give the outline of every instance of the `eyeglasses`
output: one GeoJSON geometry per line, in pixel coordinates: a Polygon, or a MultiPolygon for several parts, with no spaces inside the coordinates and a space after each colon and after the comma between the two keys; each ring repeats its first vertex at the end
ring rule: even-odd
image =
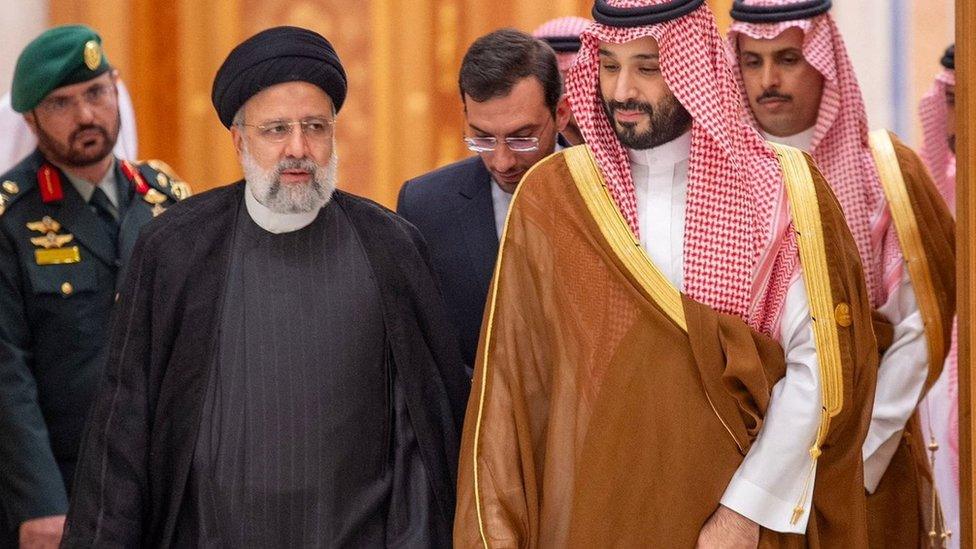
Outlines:
{"type": "MultiPolygon", "coordinates": [[[[539,147],[539,137],[534,136],[532,137],[508,137],[503,139],[504,143],[512,152],[519,153],[526,153],[538,151],[539,147]]],[[[498,146],[498,139],[494,137],[466,137],[462,139],[466,144],[469,150],[476,153],[491,152],[495,151],[498,146]]],[[[544,125],[538,132],[544,132],[552,121],[552,117],[549,117],[544,125]]]]}
{"type": "Polygon", "coordinates": [[[290,138],[296,126],[300,127],[303,136],[310,140],[324,140],[332,137],[336,120],[331,120],[315,117],[294,121],[274,121],[257,125],[240,123],[240,126],[255,128],[259,137],[271,143],[280,143],[290,138]]]}
{"type": "MultiPolygon", "coordinates": [[[[513,152],[520,153],[536,152],[539,148],[539,137],[510,137],[503,140],[508,148],[513,152]]],[[[498,140],[494,137],[465,137],[464,140],[469,150],[478,153],[495,151],[498,145],[498,140]]]]}
{"type": "Polygon", "coordinates": [[[79,96],[56,96],[50,97],[42,101],[38,106],[41,109],[50,114],[61,114],[73,109],[82,101],[92,107],[101,107],[109,104],[109,99],[113,96],[112,91],[115,89],[113,85],[102,84],[90,87],[79,96]]]}

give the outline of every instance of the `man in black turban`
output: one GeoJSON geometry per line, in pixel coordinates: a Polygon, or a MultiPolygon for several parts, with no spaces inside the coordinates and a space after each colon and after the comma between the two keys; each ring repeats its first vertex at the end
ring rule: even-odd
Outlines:
{"type": "Polygon", "coordinates": [[[374,546],[442,547],[450,544],[459,431],[468,388],[456,340],[428,264],[424,244],[416,229],[379,205],[334,189],[337,176],[334,128],[346,94],[347,78],[334,48],[322,36],[302,28],[280,27],[259,33],[234,49],[216,75],[212,99],[220,119],[230,129],[246,180],[187,199],[149,226],[138,240],[118,302],[106,378],[90,417],[63,546],[221,547],[374,546]]]}

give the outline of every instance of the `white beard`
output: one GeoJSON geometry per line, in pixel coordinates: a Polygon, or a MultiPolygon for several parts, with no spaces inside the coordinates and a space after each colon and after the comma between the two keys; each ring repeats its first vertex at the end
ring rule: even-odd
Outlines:
{"type": "Polygon", "coordinates": [[[329,202],[336,188],[338,157],[334,146],[328,165],[323,168],[310,159],[286,159],[281,161],[272,169],[265,171],[258,165],[245,145],[241,154],[241,162],[245,178],[255,199],[274,213],[288,214],[305,213],[319,210],[329,202]],[[312,179],[306,183],[284,185],[280,184],[280,173],[287,169],[303,169],[313,174],[312,179]]]}

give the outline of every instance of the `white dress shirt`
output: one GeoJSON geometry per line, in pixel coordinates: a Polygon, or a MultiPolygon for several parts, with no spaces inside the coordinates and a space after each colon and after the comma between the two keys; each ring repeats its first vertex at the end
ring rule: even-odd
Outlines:
{"type": "MultiPolygon", "coordinates": [[[[897,448],[905,426],[920,402],[928,372],[928,349],[924,331],[924,325],[910,278],[903,264],[902,280],[879,311],[894,327],[893,343],[880,360],[871,424],[862,450],[864,462],[864,480],[866,489],[873,493],[887,468],[897,448]]],[[[814,127],[793,136],[778,137],[762,132],[767,140],[809,151],[812,140],[814,127]]]]}
{"type": "MultiPolygon", "coordinates": [[[[773,388],[771,402],[757,438],[734,475],[721,500],[723,505],[774,531],[804,534],[809,516],[815,471],[809,451],[815,440],[820,420],[821,398],[817,357],[806,290],[802,277],[789,287],[780,326],[780,336],[786,356],[787,374],[773,388]],[[805,511],[796,524],[790,524],[796,503],[802,503],[805,511]]],[[[683,248],[690,139],[689,133],[673,141],[653,149],[630,152],[631,167],[635,186],[642,246],[651,259],[677,288],[683,289],[683,248]]]]}
{"type": "Polygon", "coordinates": [[[923,395],[924,386],[928,373],[928,350],[923,321],[909,275],[903,268],[901,283],[889,296],[887,302],[878,310],[894,327],[893,343],[881,358],[878,372],[873,410],[869,430],[862,449],[865,487],[870,493],[874,492],[898,447],[905,425],[915,411],[923,395]]]}
{"type": "Polygon", "coordinates": [[[69,181],[82,197],[86,203],[90,201],[96,187],[101,188],[109,200],[114,209],[111,213],[117,219],[119,219],[119,194],[118,184],[116,176],[116,163],[114,160],[108,170],[99,183],[94,184],[84,179],[77,177],[66,171],[64,172],[69,181]]]}
{"type": "Polygon", "coordinates": [[[492,179],[490,182],[494,216],[497,235],[500,241],[503,231],[507,216],[511,205],[513,194],[507,193],[492,179]]]}
{"type": "Polygon", "coordinates": [[[245,206],[250,217],[259,227],[273,234],[278,234],[296,231],[312,223],[319,213],[318,209],[310,212],[298,213],[279,213],[271,210],[262,204],[253,196],[251,184],[245,183],[245,206]]]}
{"type": "MultiPolygon", "coordinates": [[[[492,178],[490,181],[492,198],[493,210],[496,228],[496,233],[499,240],[501,239],[508,213],[510,209],[513,195],[504,191],[492,178]]],[[[564,148],[557,141],[554,146],[554,152],[561,152],[564,148]]]]}

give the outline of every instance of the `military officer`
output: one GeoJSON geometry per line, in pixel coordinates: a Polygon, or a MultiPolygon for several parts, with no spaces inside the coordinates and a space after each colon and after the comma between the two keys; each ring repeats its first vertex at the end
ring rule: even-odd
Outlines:
{"type": "Polygon", "coordinates": [[[0,547],[55,547],[60,539],[85,416],[102,371],[110,313],[119,279],[140,228],[191,191],[160,162],[133,163],[116,158],[112,152],[120,130],[117,72],[108,62],[97,33],[85,26],[62,26],[46,31],[28,45],[18,58],[12,86],[12,106],[21,114],[39,141],[36,150],[0,178],[0,530],[0,547]]]}

